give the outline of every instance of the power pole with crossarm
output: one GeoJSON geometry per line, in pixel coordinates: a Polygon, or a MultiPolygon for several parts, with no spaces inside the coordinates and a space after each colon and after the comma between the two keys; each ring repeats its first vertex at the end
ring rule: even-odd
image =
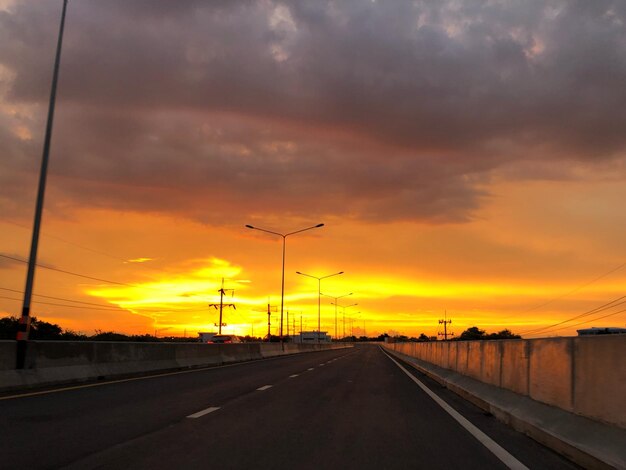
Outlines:
{"type": "Polygon", "coordinates": [[[220,303],[218,304],[215,303],[209,304],[209,307],[213,307],[217,309],[219,308],[219,324],[215,324],[215,326],[218,326],[218,334],[222,334],[222,326],[227,326],[227,324],[223,322],[223,306],[230,307],[236,309],[235,303],[230,303],[224,304],[223,299],[226,291],[230,291],[234,296],[234,289],[224,289],[224,278],[222,278],[222,284],[219,290],[220,294],[220,303]]]}

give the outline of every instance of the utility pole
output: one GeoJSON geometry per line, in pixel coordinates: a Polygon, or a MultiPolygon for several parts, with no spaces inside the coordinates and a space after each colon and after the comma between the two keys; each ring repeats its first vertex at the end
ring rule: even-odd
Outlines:
{"type": "Polygon", "coordinates": [[[267,341],[269,342],[271,338],[271,315],[272,311],[277,313],[277,307],[275,306],[271,306],[271,305],[268,298],[267,310],[254,310],[257,312],[262,312],[267,314],[267,341]]]}
{"type": "Polygon", "coordinates": [[[449,334],[447,330],[447,325],[452,323],[452,319],[448,320],[447,317],[447,311],[445,311],[444,315],[444,319],[440,319],[438,324],[443,324],[444,329],[443,333],[438,331],[438,335],[444,337],[444,341],[448,341],[448,335],[453,336],[454,336],[454,333],[450,332],[449,334]]]}
{"type": "Polygon", "coordinates": [[[22,313],[19,321],[16,339],[16,369],[24,369],[31,322],[30,307],[34,281],[41,221],[44,201],[46,182],[55,108],[57,87],[60,64],[63,35],[68,0],[64,0],[62,10],[53,73],[47,120],[37,196],[30,252],[27,271],[25,290],[23,300],[22,313]]]}
{"type": "Polygon", "coordinates": [[[223,322],[223,306],[230,307],[236,310],[236,307],[234,303],[230,303],[226,304],[223,303],[223,298],[226,292],[226,291],[230,291],[232,296],[234,293],[234,289],[224,289],[224,278],[222,278],[222,284],[219,290],[220,294],[220,304],[209,304],[209,307],[213,307],[217,309],[219,308],[219,324],[213,324],[218,327],[218,334],[222,334],[222,326],[227,326],[227,324],[223,322]]]}

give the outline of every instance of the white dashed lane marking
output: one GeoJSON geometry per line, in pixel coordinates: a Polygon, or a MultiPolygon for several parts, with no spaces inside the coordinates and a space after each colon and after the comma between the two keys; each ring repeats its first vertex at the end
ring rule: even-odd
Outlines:
{"type": "Polygon", "coordinates": [[[294,374],[289,376],[290,378],[294,378],[299,376],[299,374],[294,374]]]}
{"type": "Polygon", "coordinates": [[[220,409],[219,407],[210,407],[208,408],[203,410],[187,416],[187,418],[193,418],[191,419],[199,418],[207,414],[211,413],[220,409]]]}
{"type": "Polygon", "coordinates": [[[268,389],[272,387],[272,385],[265,385],[256,389],[259,391],[263,391],[268,389]]]}

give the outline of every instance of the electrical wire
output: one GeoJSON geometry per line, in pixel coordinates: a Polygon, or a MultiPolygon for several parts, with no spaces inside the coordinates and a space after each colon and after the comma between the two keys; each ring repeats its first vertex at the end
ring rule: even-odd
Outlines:
{"type": "MultiPolygon", "coordinates": [[[[41,236],[42,235],[48,238],[52,238],[72,246],[112,259],[119,261],[125,264],[130,262],[129,260],[116,256],[112,255],[108,253],[85,246],[45,232],[41,232],[41,236]]],[[[28,230],[31,230],[31,228],[8,220],[4,220],[3,223],[5,223],[28,230]]],[[[134,263],[134,266],[138,266],[151,271],[155,271],[155,269],[147,266],[141,263],[134,263]]],[[[160,271],[156,271],[165,274],[169,274],[164,271],[160,271]]]]}
{"type": "Polygon", "coordinates": [[[622,296],[620,297],[593,309],[583,313],[570,318],[548,326],[533,329],[525,331],[520,333],[522,335],[527,335],[531,334],[533,335],[546,330],[549,330],[557,326],[576,320],[580,318],[598,313],[617,306],[626,303],[626,296],[622,296]]]}
{"type": "MultiPolygon", "coordinates": [[[[79,308],[87,310],[113,311],[120,311],[120,309],[112,308],[97,308],[86,306],[84,307],[80,305],[70,305],[54,303],[41,301],[31,301],[34,303],[47,305],[64,307],[71,308],[79,308]]],[[[0,296],[0,299],[5,299],[15,301],[22,302],[23,299],[18,299],[4,296],[0,296]]]]}
{"type": "Polygon", "coordinates": [[[519,313],[522,314],[529,312],[540,308],[550,304],[565,297],[570,295],[586,287],[611,274],[625,267],[626,265],[626,261],[620,265],[601,275],[577,287],[566,293],[552,299],[546,302],[523,311],[519,313]]]}
{"type": "MultiPolygon", "coordinates": [[[[127,262],[127,260],[109,254],[104,252],[87,247],[54,235],[42,232],[41,234],[46,237],[55,239],[62,242],[79,248],[94,253],[113,259],[124,262],[127,262]]],[[[32,230],[32,227],[25,226],[12,221],[4,220],[2,222],[28,230],[32,230]]]]}
{"type": "MultiPolygon", "coordinates": [[[[78,277],[95,281],[102,282],[115,285],[123,286],[135,288],[147,289],[160,290],[155,287],[132,284],[109,280],[107,279],[94,277],[70,271],[64,270],[41,264],[37,263],[36,266],[46,269],[78,277]]],[[[0,253],[0,257],[23,263],[28,263],[28,261],[0,253]]]]}
{"type": "MultiPolygon", "coordinates": [[[[40,294],[33,294],[33,296],[69,302],[93,306],[109,308],[113,308],[111,305],[94,303],[75,300],[70,299],[51,296],[40,294]]],[[[3,290],[20,294],[24,294],[24,292],[19,290],[1,287],[0,286],[0,290],[3,290]]]]}
{"type": "Polygon", "coordinates": [[[597,321],[598,320],[602,319],[616,315],[620,313],[626,312],[626,309],[615,312],[606,315],[582,322],[574,324],[575,325],[568,325],[568,326],[555,329],[550,332],[551,333],[555,331],[559,331],[568,328],[570,328],[597,321]]]}

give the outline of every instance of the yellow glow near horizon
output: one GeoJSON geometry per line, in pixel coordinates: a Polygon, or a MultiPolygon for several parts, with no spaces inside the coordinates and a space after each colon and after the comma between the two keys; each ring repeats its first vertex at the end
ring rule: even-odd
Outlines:
{"type": "MultiPolygon", "coordinates": [[[[269,296],[257,291],[255,284],[249,280],[236,280],[243,273],[243,268],[223,259],[210,258],[187,261],[169,275],[162,275],[161,279],[129,286],[102,286],[85,290],[88,295],[102,299],[134,314],[150,318],[156,330],[169,335],[181,335],[185,331],[192,335],[199,331],[214,331],[218,315],[208,304],[219,304],[219,291],[224,277],[227,291],[224,303],[236,305],[237,310],[225,309],[224,314],[228,327],[224,330],[240,335],[253,334],[263,337],[267,331],[266,307],[269,296]],[[234,286],[237,292],[229,294],[234,286]]],[[[346,309],[347,332],[378,334],[388,331],[414,335],[425,332],[429,335],[436,334],[436,326],[443,313],[439,308],[402,312],[402,308],[395,315],[377,312],[364,304],[388,303],[394,299],[404,299],[402,303],[419,303],[426,299],[442,303],[449,299],[544,298],[554,293],[554,286],[540,286],[533,284],[425,281],[383,276],[363,276],[340,283],[340,276],[334,281],[333,290],[347,290],[350,282],[359,286],[359,291],[339,304],[337,326],[339,334],[343,333],[343,305],[351,307],[354,302],[357,308],[346,309]]],[[[489,330],[520,327],[528,330],[551,323],[551,318],[530,312],[519,317],[513,316],[494,318],[494,312],[487,310],[462,311],[454,307],[455,326],[463,328],[476,325],[489,330]]],[[[290,311],[289,330],[300,329],[299,315],[306,319],[306,329],[317,329],[317,286],[305,280],[298,279],[292,291],[285,294],[284,332],[287,333],[287,317],[290,311]]],[[[321,297],[321,328],[335,335],[335,310],[329,297],[321,297]]],[[[272,333],[279,323],[279,297],[273,293],[272,333]]]]}

